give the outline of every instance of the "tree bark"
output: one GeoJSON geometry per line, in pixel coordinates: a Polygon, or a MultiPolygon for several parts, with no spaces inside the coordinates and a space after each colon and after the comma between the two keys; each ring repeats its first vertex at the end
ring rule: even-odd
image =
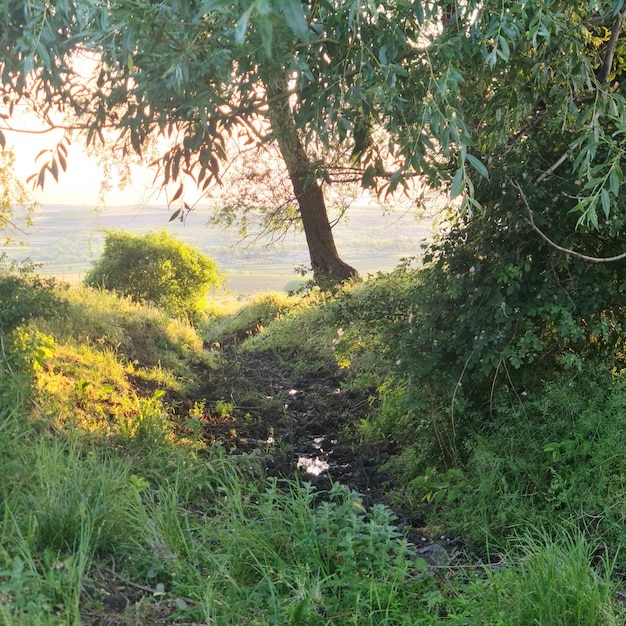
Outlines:
{"type": "Polygon", "coordinates": [[[324,283],[330,282],[335,283],[358,276],[358,271],[343,261],[339,256],[330,224],[322,188],[312,175],[313,171],[312,165],[299,136],[288,100],[287,81],[284,76],[270,78],[267,82],[266,89],[268,104],[268,117],[291,181],[298,204],[315,280],[324,283]]]}

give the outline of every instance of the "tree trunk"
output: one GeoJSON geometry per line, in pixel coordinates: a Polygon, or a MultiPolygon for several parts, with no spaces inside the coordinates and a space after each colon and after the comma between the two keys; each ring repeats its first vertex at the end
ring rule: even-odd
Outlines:
{"type": "Polygon", "coordinates": [[[298,204],[315,280],[319,282],[330,282],[337,283],[350,278],[358,276],[357,270],[347,264],[339,257],[329,220],[323,192],[318,182],[313,178],[311,163],[298,134],[294,118],[288,102],[287,82],[284,76],[269,79],[266,89],[268,104],[268,117],[289,175],[298,204]]]}

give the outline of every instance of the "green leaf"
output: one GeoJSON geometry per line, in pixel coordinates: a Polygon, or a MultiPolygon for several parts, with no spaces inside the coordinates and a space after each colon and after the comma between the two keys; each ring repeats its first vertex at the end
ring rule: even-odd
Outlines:
{"type": "Polygon", "coordinates": [[[309,28],[303,6],[300,0],[281,0],[280,5],[281,10],[289,27],[300,39],[305,41],[309,39],[309,28]]]}
{"type": "Polygon", "coordinates": [[[362,177],[362,186],[365,188],[371,188],[375,186],[376,168],[370,165],[364,170],[362,177]]]}
{"type": "Polygon", "coordinates": [[[49,167],[50,171],[56,182],[58,182],[58,178],[59,174],[58,167],[57,163],[55,159],[52,159],[52,160],[49,167]]]}
{"type": "Polygon", "coordinates": [[[464,171],[461,166],[456,172],[451,184],[450,193],[452,200],[462,194],[465,188],[464,171]]]}
{"type": "Polygon", "coordinates": [[[253,7],[252,5],[244,12],[237,22],[234,38],[237,45],[241,45],[244,41],[248,25],[249,20],[253,7]]]}
{"type": "Polygon", "coordinates": [[[504,61],[508,61],[510,57],[510,49],[508,43],[502,34],[499,38],[499,45],[498,54],[504,61]]]}
{"type": "Polygon", "coordinates": [[[609,218],[611,209],[611,204],[609,194],[607,188],[602,188],[601,193],[601,203],[604,214],[607,219],[609,218]]]}
{"type": "Polygon", "coordinates": [[[178,188],[174,195],[170,201],[170,203],[173,203],[174,202],[182,195],[183,191],[183,183],[181,183],[178,188]]]}
{"type": "Polygon", "coordinates": [[[45,45],[41,42],[39,42],[36,48],[37,52],[46,68],[51,68],[51,58],[49,53],[45,45]]]}
{"type": "Polygon", "coordinates": [[[620,179],[619,175],[615,168],[613,168],[610,173],[609,178],[609,183],[612,194],[617,197],[619,195],[620,179]]]}
{"type": "Polygon", "coordinates": [[[482,205],[472,196],[467,196],[466,200],[465,198],[463,209],[470,215],[472,215],[474,210],[479,211],[482,209],[482,205]]]}
{"type": "Polygon", "coordinates": [[[486,167],[478,158],[471,154],[467,153],[465,156],[466,161],[484,178],[489,179],[489,175],[488,171],[486,167]]]}
{"type": "Polygon", "coordinates": [[[40,188],[42,189],[44,188],[46,172],[46,168],[45,166],[40,169],[40,171],[35,186],[40,188]]]}
{"type": "Polygon", "coordinates": [[[268,58],[272,58],[272,50],[273,28],[273,24],[270,18],[260,18],[258,24],[259,29],[261,36],[262,44],[266,55],[268,58]]]}
{"type": "Polygon", "coordinates": [[[422,5],[421,0],[416,1],[418,2],[414,2],[414,8],[417,19],[419,24],[423,26],[424,20],[424,11],[422,5]]]}

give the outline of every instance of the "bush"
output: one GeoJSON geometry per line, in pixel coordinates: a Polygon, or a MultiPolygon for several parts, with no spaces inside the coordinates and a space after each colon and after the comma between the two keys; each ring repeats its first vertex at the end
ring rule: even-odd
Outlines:
{"type": "Polygon", "coordinates": [[[177,240],[164,231],[142,235],[113,231],[107,231],[103,255],[96,262],[84,281],[87,286],[100,287],[129,297],[137,302],[149,302],[164,309],[176,317],[185,317],[196,320],[206,307],[206,295],[209,289],[221,287],[223,280],[214,261],[190,246],[177,240]]]}
{"type": "MultiPolygon", "coordinates": [[[[393,375],[387,396],[402,390],[401,401],[386,402],[384,420],[407,445],[418,445],[439,469],[464,460],[464,452],[457,444],[475,428],[493,418],[493,400],[501,391],[521,394],[537,388],[566,371],[581,371],[589,361],[601,368],[620,370],[626,366],[626,294],[624,278],[625,260],[611,263],[593,263],[558,251],[530,228],[527,205],[536,207],[535,223],[556,242],[600,259],[617,255],[622,250],[612,222],[596,232],[576,225],[564,184],[559,180],[518,195],[505,174],[495,171],[491,179],[477,186],[476,192],[483,208],[453,222],[448,231],[426,249],[422,267],[416,269],[408,262],[390,275],[378,277],[354,294],[342,294],[336,305],[350,325],[336,348],[346,362],[353,361],[359,349],[367,351],[376,346],[378,359],[393,375]]],[[[523,176],[506,171],[514,180],[523,176]]]]}
{"type": "Polygon", "coordinates": [[[43,317],[48,318],[66,310],[67,303],[61,298],[55,290],[56,284],[54,280],[40,277],[32,273],[32,267],[27,266],[19,267],[0,267],[0,301],[2,305],[0,309],[0,334],[5,335],[11,333],[19,326],[36,317],[43,317]]]}
{"type": "Polygon", "coordinates": [[[540,528],[556,523],[573,524],[590,536],[600,538],[616,552],[625,539],[626,507],[626,468],[623,451],[626,447],[626,379],[590,363],[580,372],[568,372],[522,396],[502,390],[494,399],[489,420],[474,423],[474,432],[457,442],[462,460],[455,468],[443,472],[434,467],[419,470],[412,455],[408,453],[394,465],[402,474],[404,489],[403,496],[443,526],[446,532],[457,534],[476,544],[481,544],[487,536],[501,543],[510,535],[511,529],[540,528]]]}

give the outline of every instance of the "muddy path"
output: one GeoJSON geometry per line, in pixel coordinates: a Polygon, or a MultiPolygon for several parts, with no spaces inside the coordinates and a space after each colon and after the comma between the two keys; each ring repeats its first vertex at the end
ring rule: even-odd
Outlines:
{"type": "Polygon", "coordinates": [[[461,539],[444,536],[431,536],[422,517],[393,496],[394,478],[384,466],[397,451],[391,443],[365,444],[358,435],[358,423],[371,415],[375,390],[354,390],[349,386],[346,373],[333,363],[311,364],[294,368],[293,358],[272,351],[260,352],[241,352],[227,347],[222,353],[222,367],[206,375],[196,394],[196,401],[206,402],[208,406],[205,436],[208,442],[221,441],[230,446],[235,454],[260,450],[264,453],[268,475],[281,478],[299,477],[323,493],[334,483],[339,483],[358,493],[365,507],[383,503],[395,513],[397,527],[415,547],[418,554],[434,566],[449,562],[452,553],[464,563],[467,559],[459,554],[467,548],[461,539]],[[210,407],[221,401],[233,402],[234,410],[227,420],[211,414],[210,407]]]}
{"type": "MultiPolygon", "coordinates": [[[[222,367],[210,374],[196,392],[194,400],[206,402],[209,408],[222,400],[233,404],[234,410],[225,422],[211,415],[207,420],[206,435],[209,439],[226,441],[237,451],[246,452],[259,448],[267,453],[267,470],[270,475],[292,477],[297,474],[320,489],[327,489],[332,482],[338,482],[360,493],[366,505],[379,502],[389,504],[388,494],[391,476],[382,468],[394,450],[389,444],[363,444],[356,433],[359,422],[370,414],[372,394],[348,388],[345,374],[332,363],[307,366],[302,373],[295,373],[289,357],[273,352],[240,352],[227,348],[222,355],[222,367]]],[[[415,525],[421,520],[410,520],[415,525]]]]}

